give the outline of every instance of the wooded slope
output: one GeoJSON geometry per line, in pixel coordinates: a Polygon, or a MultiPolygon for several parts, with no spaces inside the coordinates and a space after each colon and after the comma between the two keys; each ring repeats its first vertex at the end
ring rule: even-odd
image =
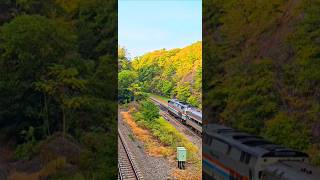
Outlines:
{"type": "Polygon", "coordinates": [[[32,169],[33,173],[39,173],[43,178],[52,179],[115,179],[117,175],[117,139],[116,135],[117,131],[117,98],[116,76],[117,58],[116,50],[117,42],[117,1],[91,0],[2,0],[0,4],[0,151],[4,147],[8,147],[12,152],[13,156],[8,157],[10,162],[17,161],[9,166],[14,170],[16,165],[24,166],[20,173],[27,175],[22,179],[29,179],[30,171],[24,173],[24,169],[32,169]]]}
{"type": "Polygon", "coordinates": [[[253,134],[259,134],[274,142],[297,149],[309,152],[313,158],[313,163],[320,164],[319,152],[320,132],[320,100],[319,96],[320,88],[320,1],[296,0],[264,0],[260,1],[250,0],[235,1],[211,0],[204,2],[204,21],[203,25],[204,41],[204,100],[204,109],[206,117],[212,122],[219,122],[253,134]]]}
{"type": "MultiPolygon", "coordinates": [[[[134,84],[131,88],[135,86],[135,91],[140,91],[159,95],[167,97],[175,97],[181,100],[189,103],[195,106],[201,107],[202,101],[201,99],[202,95],[202,42],[197,42],[189,46],[179,49],[167,50],[163,49],[144,54],[143,56],[135,58],[130,62],[126,62],[130,64],[130,67],[121,67],[119,75],[119,83],[123,80],[122,76],[129,73],[131,77],[135,77],[133,81],[135,85],[134,84]]],[[[121,89],[121,83],[119,85],[121,89]]],[[[121,95],[121,90],[120,91],[120,97],[121,95]]],[[[124,61],[122,61],[125,65],[124,61]]]]}

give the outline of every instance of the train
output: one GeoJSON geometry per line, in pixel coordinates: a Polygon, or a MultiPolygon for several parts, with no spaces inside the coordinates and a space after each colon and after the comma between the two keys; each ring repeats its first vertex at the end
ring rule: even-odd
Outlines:
{"type": "Polygon", "coordinates": [[[206,180],[315,180],[320,178],[320,170],[310,165],[309,164],[309,157],[306,153],[280,146],[263,139],[262,137],[247,134],[225,126],[217,124],[204,124],[203,143],[203,179],[206,180]]]}
{"type": "Polygon", "coordinates": [[[169,99],[167,109],[170,114],[177,118],[184,124],[185,124],[190,127],[197,133],[200,135],[202,134],[202,113],[199,109],[192,106],[191,105],[184,102],[180,101],[176,99],[169,99]]]}

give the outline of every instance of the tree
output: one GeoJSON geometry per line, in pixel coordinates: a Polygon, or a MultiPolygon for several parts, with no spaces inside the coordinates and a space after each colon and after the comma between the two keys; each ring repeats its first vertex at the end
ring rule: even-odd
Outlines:
{"type": "Polygon", "coordinates": [[[46,108],[43,104],[38,102],[44,101],[42,95],[35,91],[33,84],[38,81],[46,72],[49,65],[53,63],[59,63],[68,55],[74,51],[74,47],[75,37],[68,27],[63,23],[40,16],[36,15],[23,15],[17,17],[8,23],[2,26],[0,30],[0,47],[1,51],[0,64],[0,87],[1,91],[0,98],[1,100],[0,105],[1,109],[7,109],[0,112],[0,122],[17,124],[23,128],[32,125],[32,123],[39,121],[43,118],[42,113],[46,108]],[[10,122],[6,120],[11,119],[10,122]]]}
{"type": "Polygon", "coordinates": [[[298,121],[293,117],[288,114],[286,114],[282,112],[278,114],[272,119],[266,122],[266,128],[264,132],[264,136],[276,143],[285,145],[285,146],[301,150],[307,149],[310,144],[310,135],[307,128],[302,123],[298,121]]]}
{"type": "Polygon", "coordinates": [[[161,80],[160,83],[161,81],[161,86],[159,87],[161,91],[162,95],[167,96],[165,97],[170,97],[171,94],[174,87],[174,86],[173,82],[171,82],[167,80],[161,80]]]}
{"type": "MultiPolygon", "coordinates": [[[[176,49],[168,50],[162,49],[147,53],[130,61],[131,69],[129,69],[138,73],[139,91],[156,94],[168,97],[179,96],[186,102],[190,96],[190,101],[196,106],[200,108],[202,92],[202,52],[202,42],[197,42],[181,49],[176,49]]],[[[121,58],[125,54],[124,50],[120,48],[121,58]]]]}
{"type": "Polygon", "coordinates": [[[141,112],[146,121],[153,121],[159,118],[159,110],[157,106],[152,102],[148,100],[145,101],[141,103],[142,109],[141,107],[141,112]]]}
{"type": "Polygon", "coordinates": [[[76,109],[86,102],[85,98],[78,95],[80,91],[85,88],[86,80],[81,79],[77,77],[79,72],[74,68],[67,68],[62,65],[55,64],[49,67],[48,72],[47,79],[35,83],[36,89],[44,93],[48,96],[51,96],[59,105],[61,109],[62,115],[61,120],[62,118],[63,136],[65,137],[67,127],[66,125],[68,110],[76,109]]]}
{"type": "Polygon", "coordinates": [[[118,100],[121,102],[128,102],[132,100],[133,100],[133,92],[129,89],[136,80],[138,76],[137,76],[136,72],[128,70],[124,70],[120,72],[118,76],[118,83],[119,85],[118,90],[118,100]]]}
{"type": "Polygon", "coordinates": [[[191,95],[191,87],[189,83],[187,81],[186,83],[182,83],[178,85],[175,89],[175,93],[177,98],[182,101],[187,102],[187,100],[191,95]]]}
{"type": "Polygon", "coordinates": [[[83,58],[96,59],[104,55],[110,55],[116,58],[118,53],[114,49],[114,45],[117,44],[117,13],[113,10],[117,8],[117,1],[111,0],[112,1],[98,0],[79,0],[79,7],[75,9],[72,17],[76,17],[75,22],[76,29],[76,33],[79,39],[78,44],[79,48],[79,52],[83,58]]]}
{"type": "Polygon", "coordinates": [[[128,54],[127,50],[123,47],[118,46],[118,61],[119,59],[118,66],[118,70],[119,72],[123,70],[131,70],[132,66],[131,68],[131,64],[127,57],[128,55],[128,54]]]}

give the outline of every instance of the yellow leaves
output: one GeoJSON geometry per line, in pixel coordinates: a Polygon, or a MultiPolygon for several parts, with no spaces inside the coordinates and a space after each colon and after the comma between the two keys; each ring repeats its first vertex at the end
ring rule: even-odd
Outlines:
{"type": "Polygon", "coordinates": [[[56,3],[60,5],[67,13],[70,13],[76,10],[79,6],[79,4],[80,0],[56,0],[56,3]]]}
{"type": "Polygon", "coordinates": [[[52,95],[55,91],[55,87],[53,83],[50,83],[50,81],[46,82],[41,81],[34,83],[35,89],[35,90],[46,93],[50,95],[52,95]]]}
{"type": "MultiPolygon", "coordinates": [[[[162,71],[165,72],[172,71],[170,69],[174,69],[175,73],[175,78],[178,82],[185,77],[183,76],[188,76],[190,72],[194,72],[198,69],[202,67],[202,42],[200,41],[189,46],[179,49],[166,50],[164,49],[154,51],[137,58],[132,61],[132,65],[134,70],[138,70],[144,67],[152,65],[157,65],[162,68],[162,71]]],[[[196,73],[191,73],[194,75],[196,73]]]]}
{"type": "Polygon", "coordinates": [[[70,98],[66,98],[62,100],[63,106],[69,109],[76,109],[80,107],[82,107],[80,106],[87,102],[85,97],[72,97],[70,98]]]}
{"type": "Polygon", "coordinates": [[[173,60],[174,65],[176,68],[176,76],[175,78],[177,82],[185,81],[183,80],[187,78],[190,83],[194,78],[196,69],[200,67],[202,64],[202,46],[201,42],[197,42],[197,43],[182,49],[179,53],[177,53],[173,60]],[[190,76],[191,73],[191,78],[190,76]]]}

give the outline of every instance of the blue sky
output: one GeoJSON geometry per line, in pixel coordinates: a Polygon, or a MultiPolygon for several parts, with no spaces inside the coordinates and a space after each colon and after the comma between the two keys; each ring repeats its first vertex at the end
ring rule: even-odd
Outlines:
{"type": "Polygon", "coordinates": [[[131,57],[139,56],[145,53],[163,48],[168,49],[184,47],[202,39],[202,0],[119,0],[118,21],[118,25],[119,31],[118,35],[119,45],[124,46],[129,52],[131,57]]]}

